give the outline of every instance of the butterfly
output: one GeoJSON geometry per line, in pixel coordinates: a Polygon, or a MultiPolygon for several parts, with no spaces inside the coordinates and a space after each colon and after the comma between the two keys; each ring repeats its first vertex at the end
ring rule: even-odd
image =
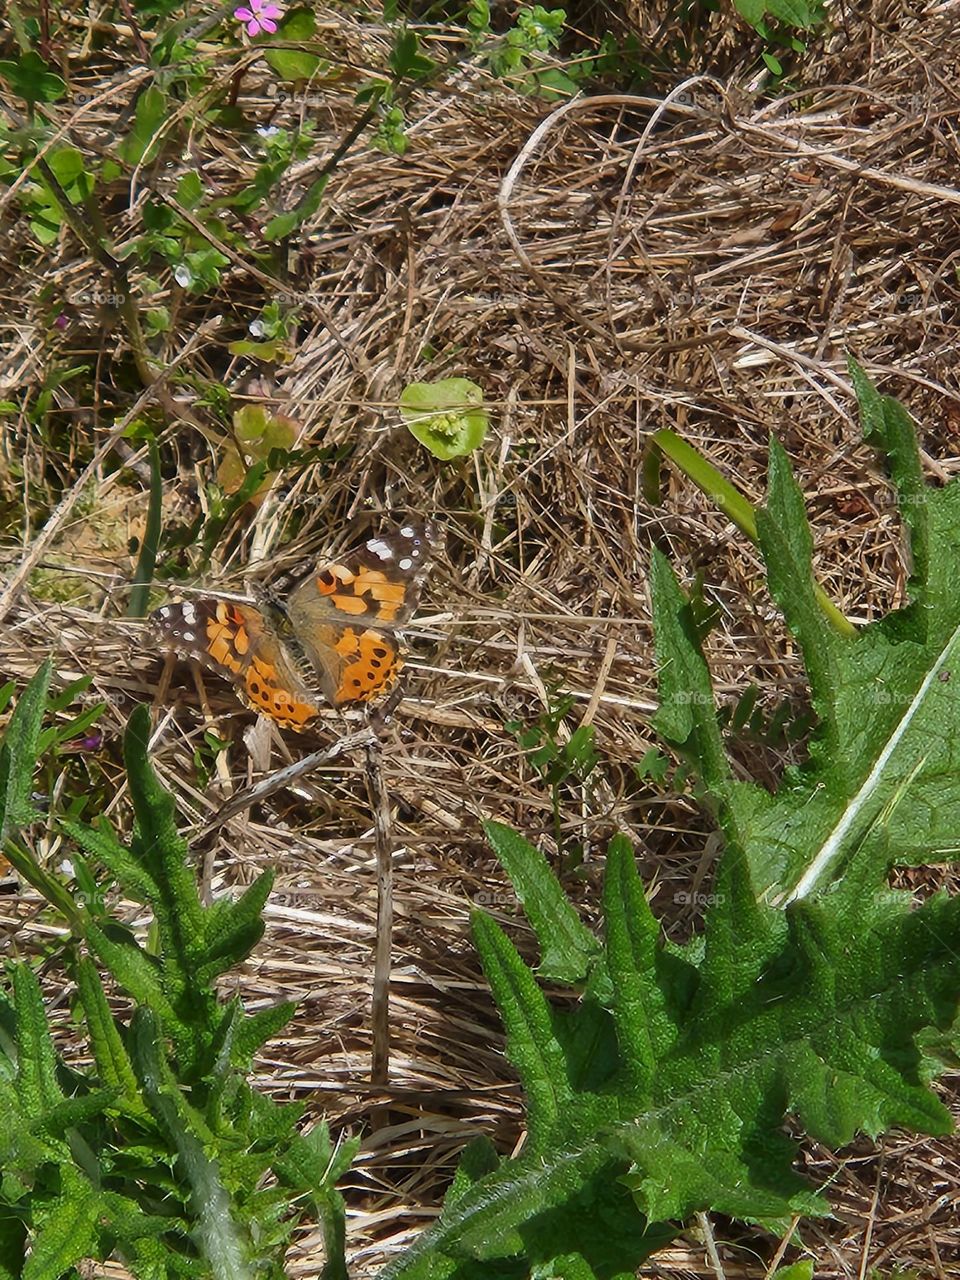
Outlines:
{"type": "Polygon", "coordinates": [[[433,523],[411,521],[373,538],[344,560],[322,562],[284,598],[262,597],[256,607],[207,596],[163,606],[152,615],[161,642],[186,656],[194,657],[233,682],[241,699],[251,708],[270,717],[280,725],[302,731],[325,705],[337,707],[377,700],[394,688],[402,663],[399,629],[413,615],[433,556],[441,541],[433,523]]]}

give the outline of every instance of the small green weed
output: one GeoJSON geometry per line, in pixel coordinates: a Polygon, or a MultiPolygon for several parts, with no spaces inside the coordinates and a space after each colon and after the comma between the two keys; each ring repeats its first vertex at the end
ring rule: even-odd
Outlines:
{"type": "Polygon", "coordinates": [[[475,383],[462,377],[451,377],[432,382],[416,382],[406,385],[400,397],[400,412],[411,434],[437,458],[445,461],[475,451],[485,439],[490,417],[483,405],[483,390],[475,383]]]}
{"type": "Polygon", "coordinates": [[[542,780],[550,789],[554,839],[567,869],[579,864],[583,855],[583,849],[570,846],[563,838],[562,809],[565,793],[571,786],[586,787],[599,759],[595,746],[595,732],[592,725],[580,725],[571,732],[566,731],[565,722],[575,702],[571,695],[559,695],[555,689],[550,695],[549,707],[533,722],[525,725],[518,721],[509,722],[503,727],[515,736],[528,762],[540,775],[542,780]]]}

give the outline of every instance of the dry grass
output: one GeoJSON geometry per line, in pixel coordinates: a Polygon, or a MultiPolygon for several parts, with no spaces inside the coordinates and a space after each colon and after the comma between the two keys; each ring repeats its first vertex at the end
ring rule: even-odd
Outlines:
{"type": "MultiPolygon", "coordinates": [[[[300,1015],[259,1064],[261,1087],[367,1137],[348,1188],[354,1268],[365,1276],[432,1217],[464,1142],[482,1130],[508,1150],[520,1134],[520,1101],[467,930],[470,907],[481,901],[530,940],[478,827],[483,817],[502,818],[553,850],[550,800],[504,723],[537,720],[555,688],[575,698],[566,731],[591,716],[602,761],[592,788],[563,793],[564,835],[590,845],[570,892],[593,914],[604,839],[617,828],[633,836],[655,907],[675,938],[696,926],[690,891],[708,883],[716,846],[689,798],[636,783],[631,767],[655,741],[648,723],[655,695],[646,571],[650,543],[662,545],[688,583],[699,572],[721,615],[708,647],[721,698],[732,701],[756,680],[766,706],[804,696],[799,659],[763,589],[759,556],[688,484],[673,476],[657,509],[640,495],[640,457],[649,431],[669,424],[759,501],[769,431],[785,443],[809,499],[820,581],[852,619],[868,620],[903,599],[905,567],[891,491],[859,435],[844,359],[849,350],[918,418],[931,477],[954,474],[960,409],[957,350],[960,246],[956,0],[920,8],[870,0],[811,59],[803,92],[755,104],[739,80],[697,80],[664,112],[650,99],[613,96],[556,108],[506,95],[471,68],[412,103],[409,152],[398,160],[358,144],[338,169],[289,287],[304,294],[304,323],[293,360],[266,388],[203,333],[184,367],[290,412],[301,425],[300,446],[344,451],[341,460],[307,465],[225,538],[205,585],[226,590],[294,568],[378,523],[383,509],[427,513],[444,523],[448,546],[427,590],[402,703],[381,736],[379,775],[392,804],[394,908],[389,1085],[369,1085],[377,884],[376,840],[363,750],[344,755],[225,822],[215,815],[268,757],[243,734],[251,719],[217,680],[204,680],[205,711],[183,667],[158,708],[155,764],[176,797],[209,891],[220,894],[270,866],[278,872],[265,941],[237,981],[251,1006],[293,997],[300,1015]],[[483,385],[496,424],[482,453],[458,464],[438,465],[399,426],[397,395],[408,380],[463,375],[483,385]],[[231,745],[207,788],[192,782],[204,717],[231,745]]],[[[115,777],[118,820],[126,820],[117,744],[131,702],[154,696],[161,670],[136,625],[120,619],[132,562],[127,542],[143,528],[142,455],[121,444],[129,470],[98,464],[78,501],[38,550],[47,576],[5,603],[0,670],[20,680],[51,650],[62,681],[87,673],[107,706],[103,758],[74,762],[70,786],[115,777]]],[[[915,1266],[923,1276],[960,1275],[960,1173],[955,1145],[894,1136],[833,1155],[806,1144],[802,1160],[814,1182],[830,1182],[837,1218],[800,1228],[822,1278],[915,1266]]],[[[77,303],[65,334],[50,332],[39,303],[23,313],[25,272],[74,298],[92,279],[71,238],[37,255],[14,219],[2,288],[7,302],[0,394],[36,393],[46,367],[88,353],[106,373],[123,344],[95,306],[77,303]]],[[[10,511],[21,491],[16,462],[34,491],[64,491],[129,401],[103,380],[94,406],[57,393],[59,432],[6,423],[0,497],[10,511]]],[[[168,521],[195,511],[217,452],[182,422],[164,433],[168,521]]],[[[270,294],[237,263],[216,298],[178,304],[169,360],[217,313],[250,319],[270,294]]],[[[355,118],[351,84],[323,88],[317,154],[294,173],[291,203],[355,118]]],[[[760,1233],[716,1223],[727,1276],[760,1276],[775,1247],[760,1233]]],[[[329,13],[327,30],[345,64],[362,68],[385,36],[329,13]]],[[[703,1248],[691,1236],[642,1270],[660,1278],[710,1274],[703,1248]]],[[[334,741],[351,727],[332,715],[316,735],[273,740],[269,770],[334,741]]],[[[2,899],[7,945],[44,934],[28,891],[2,899]]],[[[133,87],[116,78],[109,99],[73,122],[76,136],[114,119],[133,87]]],[[[11,575],[40,531],[7,523],[2,554],[11,575]]],[[[742,767],[771,780],[784,760],[746,745],[742,767]]],[[[302,1239],[292,1274],[318,1273],[319,1240],[302,1239]]],[[[266,82],[244,81],[248,111],[267,110],[266,82]]],[[[289,101],[273,119],[293,122],[289,101]]]]}

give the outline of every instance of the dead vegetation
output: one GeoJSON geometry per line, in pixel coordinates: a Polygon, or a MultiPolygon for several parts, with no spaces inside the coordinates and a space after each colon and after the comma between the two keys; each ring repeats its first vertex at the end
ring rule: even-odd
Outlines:
{"type": "MultiPolygon", "coordinates": [[[[592,785],[562,791],[563,835],[587,847],[569,890],[593,913],[605,839],[618,828],[632,835],[655,908],[674,937],[696,928],[698,892],[708,884],[715,846],[690,797],[636,778],[633,766],[656,741],[648,724],[656,697],[645,573],[650,543],[662,545],[688,584],[699,574],[720,618],[708,644],[720,698],[732,703],[755,680],[765,707],[803,700],[803,671],[763,587],[758,555],[704,499],[674,475],[655,509],[640,495],[640,454],[651,430],[671,425],[759,502],[770,431],[784,443],[809,499],[821,583],[850,618],[863,622],[903,599],[906,568],[891,490],[860,438],[844,358],[850,351],[919,421],[931,477],[957,472],[960,224],[957,0],[919,8],[877,0],[842,16],[795,93],[752,101],[744,82],[691,78],[669,103],[616,93],[558,106],[511,96],[470,67],[410,104],[410,150],[396,159],[358,143],[342,161],[286,283],[304,309],[292,360],[265,383],[206,336],[183,367],[293,416],[319,459],[281,477],[265,503],[230,526],[203,584],[226,591],[291,570],[379,525],[382,511],[415,511],[441,521],[447,538],[416,627],[403,702],[380,736],[379,777],[392,806],[394,903],[389,1085],[370,1085],[372,976],[377,914],[377,845],[363,752],[346,753],[223,822],[217,810],[258,777],[357,728],[332,715],[318,734],[247,743],[250,719],[221,682],[205,678],[201,698],[181,666],[157,707],[156,768],[174,792],[208,890],[218,895],[270,866],[278,873],[264,942],[237,983],[251,1005],[294,998],[300,1014],[259,1065],[261,1087],[367,1136],[348,1189],[354,1273],[366,1276],[434,1216],[463,1144],[481,1130],[506,1151],[520,1138],[521,1108],[468,932],[475,903],[512,922],[517,906],[479,832],[482,817],[499,817],[555,853],[550,795],[505,724],[535,722],[561,693],[574,698],[564,731],[591,720],[601,760],[592,785]],[[494,424],[482,453],[458,463],[437,464],[400,425],[396,399],[408,380],[463,375],[483,386],[494,424]],[[231,742],[200,786],[193,761],[206,726],[231,742]]],[[[57,391],[47,429],[8,417],[0,469],[4,574],[11,580],[47,521],[49,536],[19,594],[5,596],[0,670],[20,681],[52,650],[62,682],[87,673],[107,707],[97,760],[73,759],[70,786],[89,778],[117,797],[114,820],[126,820],[117,743],[131,702],[155,697],[162,664],[122,610],[145,505],[144,452],[124,442],[100,461],[65,515],[53,507],[133,398],[98,380],[94,405],[57,391]],[[14,518],[26,486],[28,521],[14,518]],[[53,495],[40,520],[35,495],[53,495]]],[[[955,1145],[895,1136],[834,1155],[808,1146],[806,1172],[830,1188],[837,1219],[800,1228],[822,1278],[914,1267],[922,1277],[960,1274],[960,1172],[955,1145]]],[[[15,214],[8,218],[1,395],[34,395],[51,363],[87,361],[106,373],[123,352],[123,336],[94,304],[76,303],[67,331],[51,331],[41,301],[23,302],[40,278],[74,299],[99,283],[70,235],[40,255],[15,214]]],[[[163,434],[168,522],[194,514],[218,463],[217,448],[186,423],[170,421],[163,434]]],[[[176,301],[168,359],[217,314],[250,319],[272,296],[236,262],[216,295],[176,301]]],[[[352,83],[326,85],[317,100],[318,152],[291,172],[291,204],[356,117],[352,83]]],[[[776,1246],[758,1232],[716,1224],[727,1276],[761,1276],[776,1246]]],[[[34,945],[40,904],[26,891],[3,897],[6,948],[34,945]]],[[[378,31],[330,13],[325,26],[346,64],[362,66],[378,31]]],[[[693,1235],[642,1269],[661,1278],[711,1274],[693,1235]]],[[[76,137],[108,127],[128,92],[117,75],[103,104],[71,123],[76,137]]],[[[737,753],[743,769],[773,780],[783,754],[745,742],[737,753]]],[[[302,1239],[292,1274],[319,1273],[319,1237],[302,1239]]],[[[269,111],[268,80],[244,82],[248,112],[269,111]]],[[[275,123],[293,122],[295,98],[274,108],[275,123]]]]}

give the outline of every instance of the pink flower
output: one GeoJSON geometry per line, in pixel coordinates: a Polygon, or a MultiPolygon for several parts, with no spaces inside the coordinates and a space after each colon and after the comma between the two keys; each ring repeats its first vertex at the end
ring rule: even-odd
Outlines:
{"type": "Polygon", "coordinates": [[[262,31],[273,34],[277,29],[277,20],[282,16],[283,8],[266,0],[249,0],[248,6],[241,6],[234,10],[234,17],[246,26],[247,34],[252,37],[259,35],[262,31]]]}

